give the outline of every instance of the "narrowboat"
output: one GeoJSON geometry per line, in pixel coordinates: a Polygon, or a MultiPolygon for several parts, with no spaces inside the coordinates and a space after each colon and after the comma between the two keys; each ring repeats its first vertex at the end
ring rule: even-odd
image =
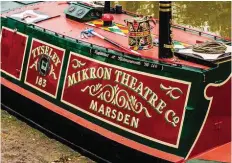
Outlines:
{"type": "Polygon", "coordinates": [[[138,15],[124,10],[121,5],[112,6],[109,1],[101,3],[79,2],[41,2],[23,1],[21,2],[4,2],[1,17],[1,107],[24,118],[43,130],[76,147],[92,155],[100,162],[185,162],[189,160],[211,160],[221,162],[230,162],[231,132],[231,39],[222,37],[182,26],[172,23],[172,3],[168,1],[159,1],[159,20],[149,16],[138,15]]]}

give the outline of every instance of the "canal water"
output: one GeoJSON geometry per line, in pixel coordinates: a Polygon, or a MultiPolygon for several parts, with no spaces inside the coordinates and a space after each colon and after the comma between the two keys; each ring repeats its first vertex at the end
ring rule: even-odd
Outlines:
{"type": "MultiPolygon", "coordinates": [[[[222,36],[231,38],[231,1],[224,2],[222,1],[206,1],[202,2],[198,1],[190,2],[192,1],[178,1],[173,3],[173,21],[177,24],[183,25],[187,25],[188,27],[200,29],[205,31],[214,33],[222,36]]],[[[159,1],[135,1],[137,2],[129,1],[116,1],[111,3],[113,4],[111,5],[120,4],[123,6],[123,9],[132,12],[139,14],[148,15],[154,16],[155,18],[159,18],[159,1]]]]}

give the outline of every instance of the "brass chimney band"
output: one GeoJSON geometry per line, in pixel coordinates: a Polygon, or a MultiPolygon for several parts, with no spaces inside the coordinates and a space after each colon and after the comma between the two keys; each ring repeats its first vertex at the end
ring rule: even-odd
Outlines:
{"type": "Polygon", "coordinates": [[[164,12],[171,12],[172,9],[170,8],[165,9],[163,8],[159,8],[159,11],[164,12]]]}
{"type": "Polygon", "coordinates": [[[166,4],[162,3],[159,3],[159,6],[162,7],[171,7],[171,3],[164,3],[166,4]]]}
{"type": "Polygon", "coordinates": [[[159,11],[164,12],[171,12],[172,8],[171,7],[171,3],[159,3],[159,11]]]}

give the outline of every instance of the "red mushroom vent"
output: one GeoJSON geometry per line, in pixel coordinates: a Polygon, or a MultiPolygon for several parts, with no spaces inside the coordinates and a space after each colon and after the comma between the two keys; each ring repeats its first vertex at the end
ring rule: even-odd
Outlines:
{"type": "Polygon", "coordinates": [[[114,17],[112,15],[108,14],[104,14],[101,19],[102,19],[104,23],[103,22],[103,26],[112,26],[112,22],[114,19],[114,17]]]}

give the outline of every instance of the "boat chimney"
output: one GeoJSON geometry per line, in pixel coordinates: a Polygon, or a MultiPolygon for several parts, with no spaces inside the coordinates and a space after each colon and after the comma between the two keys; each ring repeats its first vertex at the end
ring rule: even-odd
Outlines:
{"type": "Polygon", "coordinates": [[[172,47],[173,49],[172,40],[171,22],[172,20],[172,8],[171,1],[160,1],[159,4],[159,58],[172,58],[173,56],[172,47]]]}
{"type": "Polygon", "coordinates": [[[104,8],[104,13],[110,13],[110,1],[105,1],[104,8]]]}

